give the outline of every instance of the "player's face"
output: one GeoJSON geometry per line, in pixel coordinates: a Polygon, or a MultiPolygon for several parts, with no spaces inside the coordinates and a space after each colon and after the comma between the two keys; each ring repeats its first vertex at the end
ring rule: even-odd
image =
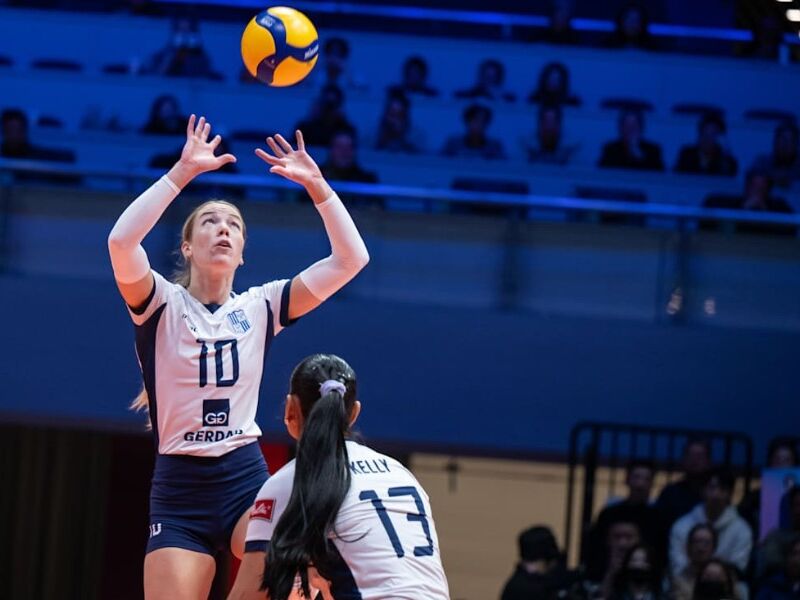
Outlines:
{"type": "Polygon", "coordinates": [[[241,215],[237,209],[228,205],[212,203],[203,208],[194,221],[191,240],[183,243],[183,249],[185,256],[188,252],[191,263],[195,268],[216,271],[233,271],[244,262],[242,258],[244,242],[244,225],[241,215]]]}

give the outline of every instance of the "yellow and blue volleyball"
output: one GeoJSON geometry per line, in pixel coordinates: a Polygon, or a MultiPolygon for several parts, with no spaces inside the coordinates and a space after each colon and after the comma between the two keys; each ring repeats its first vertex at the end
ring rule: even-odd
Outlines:
{"type": "Polygon", "coordinates": [[[282,87],[289,86],[297,83],[307,76],[317,62],[319,51],[319,43],[317,31],[310,19],[298,10],[287,7],[272,7],[256,15],[249,23],[243,33],[241,41],[241,50],[243,61],[249,73],[262,82],[271,86],[282,87]]]}

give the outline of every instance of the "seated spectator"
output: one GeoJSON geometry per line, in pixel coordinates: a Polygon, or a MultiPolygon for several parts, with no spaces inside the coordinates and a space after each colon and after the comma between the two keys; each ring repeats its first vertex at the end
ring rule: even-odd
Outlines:
{"type": "Polygon", "coordinates": [[[402,67],[402,79],[400,83],[391,87],[389,92],[399,91],[407,95],[419,95],[429,97],[434,97],[439,95],[439,91],[429,86],[427,82],[428,74],[429,70],[427,62],[421,56],[415,55],[407,58],[402,67]]]}
{"type": "Polygon", "coordinates": [[[781,571],[770,576],[760,587],[755,600],[798,600],[800,596],[800,536],[797,536],[785,545],[784,559],[781,571]]]}
{"type": "Polygon", "coordinates": [[[661,563],[654,552],[648,546],[637,544],[629,550],[623,560],[622,565],[615,575],[610,595],[606,597],[610,600],[658,600],[664,597],[663,590],[663,584],[661,563]]]}
{"type": "Polygon", "coordinates": [[[633,548],[642,543],[641,531],[637,523],[624,519],[609,524],[605,547],[598,557],[596,562],[603,565],[603,569],[600,573],[587,570],[587,577],[596,584],[594,596],[599,595],[603,598],[609,598],[612,592],[617,575],[622,568],[626,557],[633,548]]]}
{"type": "MultiPolygon", "coordinates": [[[[778,437],[770,441],[767,452],[766,468],[786,468],[800,466],[796,446],[792,440],[778,437]]],[[[760,539],[760,524],[761,490],[760,486],[754,486],[743,498],[738,507],[739,513],[750,524],[754,539],[760,539]]]]}
{"type": "Polygon", "coordinates": [[[198,21],[187,17],[181,17],[173,20],[171,37],[167,45],[150,58],[142,67],[141,73],[146,74],[175,77],[221,79],[220,75],[213,70],[210,58],[204,49],[200,35],[198,21]]]}
{"type": "Polygon", "coordinates": [[[649,18],[645,7],[637,2],[632,2],[620,8],[615,23],[615,31],[608,40],[606,45],[611,48],[625,48],[645,50],[654,50],[655,45],[649,31],[649,18]]]}
{"type": "Polygon", "coordinates": [[[795,485],[788,490],[789,522],[786,527],[778,527],[769,532],[764,539],[756,552],[756,574],[758,578],[768,577],[778,572],[783,568],[786,548],[792,541],[800,537],[800,486],[795,485]]]}
{"type": "Polygon", "coordinates": [[[581,104],[581,100],[570,92],[569,72],[567,68],[564,64],[557,62],[552,62],[547,64],[541,69],[537,87],[528,97],[528,102],[543,105],[564,105],[577,106],[581,104]]]}
{"type": "Polygon", "coordinates": [[[549,527],[537,526],[523,531],[518,538],[520,560],[513,574],[504,586],[500,600],[581,600],[583,596],[579,578],[576,573],[567,570],[553,534],[549,527]]]}
{"type": "Polygon", "coordinates": [[[574,0],[553,0],[551,4],[550,17],[550,24],[541,37],[541,41],[551,44],[572,45],[578,44],[580,40],[578,32],[572,26],[572,21],[574,14],[574,0]]]}
{"type": "Polygon", "coordinates": [[[672,600],[691,600],[695,581],[703,566],[714,557],[717,547],[717,535],[715,530],[709,523],[698,523],[692,527],[687,537],[686,553],[689,560],[684,568],[670,576],[670,596],[672,600]]]}
{"type": "Polygon", "coordinates": [[[700,118],[698,125],[698,138],[696,144],[683,146],[680,151],[675,168],[676,172],[707,175],[735,176],[738,170],[737,160],[727,151],[722,142],[727,129],[722,115],[714,113],[707,113],[700,118]]]}
{"type": "Polygon", "coordinates": [[[677,574],[684,570],[688,563],[687,548],[688,534],[697,523],[710,523],[717,533],[718,542],[716,555],[736,567],[740,572],[744,572],[748,563],[753,543],[750,527],[738,514],[731,502],[735,479],[732,473],[719,467],[709,474],[703,489],[703,502],[675,522],[670,533],[669,555],[672,574],[677,574]]]}
{"type": "Polygon", "coordinates": [[[297,124],[295,129],[300,129],[303,133],[306,145],[311,146],[329,146],[334,133],[344,130],[356,130],[345,115],[343,107],[344,103],[344,95],[340,88],[332,84],[323,87],[320,91],[318,98],[314,101],[310,115],[304,120],[297,124]]]}
{"type": "Polygon", "coordinates": [[[377,177],[374,173],[363,169],[358,163],[356,155],[356,135],[353,129],[342,129],[332,134],[329,146],[327,159],[321,169],[326,178],[335,181],[347,181],[369,183],[377,183],[377,177]]]}
{"type": "MultiPolygon", "coordinates": [[[[631,460],[626,471],[626,485],[629,491],[625,498],[607,506],[599,513],[587,536],[584,555],[584,560],[590,572],[596,572],[604,567],[597,563],[603,555],[603,546],[606,542],[610,525],[620,521],[636,523],[643,542],[656,549],[662,545],[657,511],[649,504],[655,471],[653,463],[642,460],[631,460]]],[[[662,557],[658,559],[659,563],[663,562],[664,551],[661,552],[662,557]]]]}
{"type": "MultiPolygon", "coordinates": [[[[751,169],[747,174],[745,180],[745,188],[743,196],[733,196],[714,194],[708,196],[705,200],[703,205],[708,208],[714,208],[791,214],[794,212],[790,205],[783,199],[772,195],[773,181],[767,172],[751,169]]],[[[741,233],[747,233],[787,235],[796,235],[796,227],[789,225],[780,225],[752,223],[737,223],[733,226],[735,231],[741,233]]],[[[718,228],[719,224],[713,221],[704,220],[700,223],[700,227],[706,229],[718,228]]]]}
{"type": "Polygon", "coordinates": [[[450,137],[443,146],[442,155],[456,157],[474,157],[490,159],[501,159],[506,157],[501,141],[487,136],[487,131],[492,118],[492,111],[488,107],[477,104],[472,104],[464,109],[462,116],[466,130],[464,134],[450,137]]]}
{"type": "Polygon", "coordinates": [[[764,154],[757,157],[753,165],[754,169],[765,171],[769,174],[775,185],[785,188],[789,187],[795,182],[800,181],[800,152],[798,152],[798,144],[800,137],[800,131],[796,123],[790,121],[779,124],[774,132],[773,151],[769,154],[764,154]]]}
{"type": "Polygon", "coordinates": [[[660,146],[642,138],[644,127],[644,117],[642,112],[632,109],[626,109],[621,112],[618,123],[619,138],[604,145],[598,166],[606,168],[614,168],[664,171],[664,165],[660,146]]]}
{"type": "MultiPolygon", "coordinates": [[[[27,116],[22,110],[13,108],[3,110],[0,119],[2,134],[2,142],[0,146],[0,154],[3,158],[64,163],[75,163],[75,155],[72,150],[47,148],[35,145],[29,140],[29,124],[27,116]]],[[[81,180],[80,176],[18,171],[14,175],[14,180],[20,182],[39,182],[61,184],[79,184],[81,180]]]]}
{"type": "Polygon", "coordinates": [[[562,165],[568,164],[572,156],[577,149],[575,146],[567,146],[562,144],[562,131],[563,113],[559,105],[544,105],[538,111],[537,128],[535,135],[524,138],[522,142],[529,162],[562,165]]]}
{"type": "Polygon", "coordinates": [[[147,122],[142,129],[142,133],[161,135],[181,135],[186,133],[186,127],[187,117],[181,114],[178,101],[174,96],[166,94],[160,96],[155,99],[151,106],[150,114],[147,122]]]}
{"type": "Polygon", "coordinates": [[[504,66],[498,61],[494,59],[486,59],[479,65],[477,73],[477,80],[474,86],[470,88],[458,91],[454,94],[458,98],[492,100],[501,100],[511,102],[516,101],[516,95],[512,92],[504,88],[505,72],[504,66]]]}
{"type": "Polygon", "coordinates": [[[349,42],[345,39],[340,37],[330,37],[325,40],[320,51],[321,63],[307,80],[313,86],[321,89],[330,86],[335,86],[344,91],[363,90],[367,88],[367,83],[364,76],[354,72],[349,64],[350,48],[349,42]]]}
{"type": "Polygon", "coordinates": [[[711,462],[711,447],[705,438],[693,437],[688,439],[684,447],[682,460],[684,474],[682,478],[665,486],[662,490],[655,504],[664,532],[669,532],[673,524],[678,518],[687,513],[702,501],[702,490],[711,462]]]}
{"type": "Polygon", "coordinates": [[[742,591],[746,592],[746,588],[739,587],[735,572],[726,562],[712,558],[700,570],[695,581],[693,589],[692,600],[748,600],[741,596],[742,591]]]}
{"type": "Polygon", "coordinates": [[[388,93],[383,113],[379,124],[375,147],[378,150],[395,152],[416,153],[419,149],[413,139],[418,139],[417,135],[412,135],[412,129],[410,117],[410,103],[406,95],[397,89],[388,93]]]}

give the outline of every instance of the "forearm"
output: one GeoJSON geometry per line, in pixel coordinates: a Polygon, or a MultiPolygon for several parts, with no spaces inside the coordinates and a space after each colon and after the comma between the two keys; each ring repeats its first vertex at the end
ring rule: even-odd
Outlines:
{"type": "Polygon", "coordinates": [[[329,195],[319,203],[315,198],[315,203],[322,219],[331,244],[331,255],[309,267],[299,275],[301,279],[311,293],[320,300],[325,300],[351,280],[369,262],[369,255],[365,245],[351,217],[339,198],[326,182],[314,191],[316,195],[327,191],[329,195]]]}
{"type": "MultiPolygon", "coordinates": [[[[124,283],[136,281],[150,272],[146,254],[140,244],[178,194],[179,189],[177,184],[168,173],[169,180],[163,177],[154,183],[131,203],[120,216],[109,234],[108,241],[109,252],[116,279],[124,283]]],[[[170,172],[175,174],[181,182],[187,181],[177,169],[177,164],[170,172]]]]}

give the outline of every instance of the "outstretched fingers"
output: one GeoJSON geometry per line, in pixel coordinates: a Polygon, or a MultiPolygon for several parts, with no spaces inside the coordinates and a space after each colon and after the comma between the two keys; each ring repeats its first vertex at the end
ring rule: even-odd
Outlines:
{"type": "Polygon", "coordinates": [[[274,138],[271,136],[266,138],[266,141],[269,147],[277,158],[282,158],[285,156],[285,152],[283,150],[276,142],[274,138]]]}
{"type": "Polygon", "coordinates": [[[201,116],[198,121],[196,127],[194,131],[194,136],[198,137],[199,139],[202,135],[202,133],[206,123],[206,120],[204,116],[201,116]]]}
{"type": "Polygon", "coordinates": [[[284,137],[280,134],[275,134],[275,138],[280,145],[283,151],[288,154],[294,151],[291,146],[284,137]]]}
{"type": "Polygon", "coordinates": [[[255,151],[256,155],[264,161],[273,166],[282,164],[281,159],[267,152],[260,148],[257,148],[255,151]]]}
{"type": "Polygon", "coordinates": [[[187,133],[187,138],[191,137],[193,134],[195,127],[196,116],[195,114],[191,114],[188,121],[186,133],[187,133]]]}
{"type": "Polygon", "coordinates": [[[304,140],[302,132],[298,129],[295,133],[297,146],[298,151],[305,151],[305,147],[304,140]]]}

